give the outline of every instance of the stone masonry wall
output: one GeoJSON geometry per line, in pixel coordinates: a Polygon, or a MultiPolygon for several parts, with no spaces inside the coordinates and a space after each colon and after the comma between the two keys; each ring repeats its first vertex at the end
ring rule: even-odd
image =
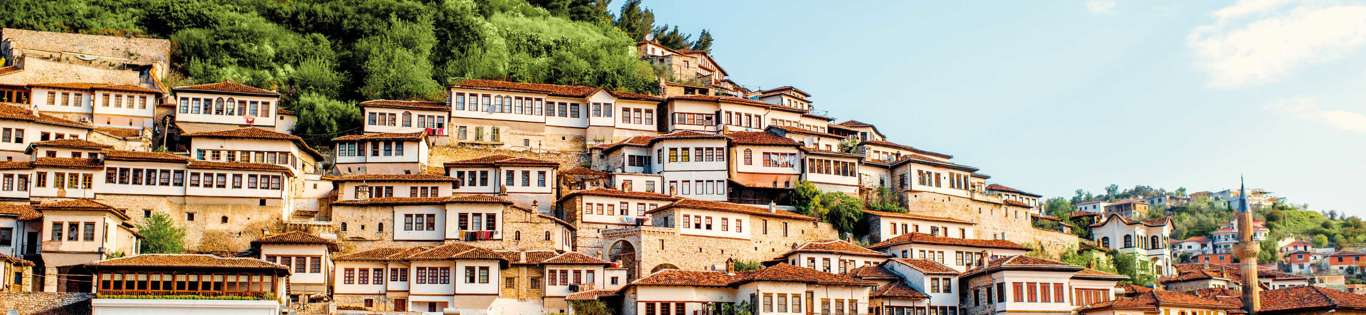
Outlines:
{"type": "Polygon", "coordinates": [[[929,215],[962,219],[974,222],[977,237],[984,239],[1006,239],[1033,248],[1042,248],[1049,256],[1057,257],[1063,249],[1078,247],[1078,238],[1073,235],[1033,228],[1027,209],[1018,207],[1013,207],[987,201],[927,192],[906,192],[904,195],[907,205],[908,212],[929,215]]]}
{"type": "Polygon", "coordinates": [[[805,242],[836,239],[838,234],[829,223],[776,219],[768,218],[768,234],[763,233],[763,219],[756,219],[748,226],[753,230],[752,239],[739,239],[684,235],[671,228],[663,227],[633,227],[626,229],[607,230],[603,232],[604,243],[608,246],[618,241],[631,242],[638,254],[638,275],[642,277],[663,266],[671,265],[684,270],[704,270],[723,269],[727,260],[760,262],[773,259],[805,242]],[[790,224],[787,235],[783,235],[782,222],[790,224]]]}

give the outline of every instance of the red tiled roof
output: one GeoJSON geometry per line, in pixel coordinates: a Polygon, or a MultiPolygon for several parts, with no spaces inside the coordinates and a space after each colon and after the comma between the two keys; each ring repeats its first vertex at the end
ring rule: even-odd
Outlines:
{"type": "Polygon", "coordinates": [[[609,263],[598,258],[592,257],[576,252],[569,251],[544,260],[541,264],[554,265],[608,265],[609,263]]]}
{"type": "Polygon", "coordinates": [[[34,209],[40,212],[51,211],[103,211],[111,213],[125,220],[130,219],[124,211],[91,199],[69,199],[65,200],[44,202],[33,206],[34,209]]]}
{"type": "Polygon", "coordinates": [[[1122,297],[1112,301],[1103,302],[1083,307],[1086,310],[1108,309],[1117,310],[1142,310],[1156,312],[1161,307],[1171,307],[1194,308],[1227,310],[1236,309],[1237,306],[1214,299],[1202,297],[1189,293],[1169,291],[1149,291],[1130,297],[1122,297]]]}
{"type": "Polygon", "coordinates": [[[943,274],[957,275],[959,272],[949,267],[934,261],[923,259],[898,258],[893,260],[895,261],[917,270],[928,275],[945,275],[943,274]]]}
{"type": "Polygon", "coordinates": [[[82,139],[56,139],[58,140],[53,140],[33,142],[31,145],[35,147],[46,147],[65,148],[76,149],[97,150],[111,148],[111,146],[103,144],[97,143],[82,139]]]}
{"type": "Polygon", "coordinates": [[[597,300],[602,297],[616,295],[619,290],[590,290],[586,291],[582,291],[569,294],[564,299],[567,301],[590,301],[597,300]]]}
{"type": "Polygon", "coordinates": [[[1028,248],[1010,241],[1002,240],[965,239],[944,237],[921,233],[912,233],[895,237],[868,247],[872,249],[882,249],[897,245],[912,244],[927,244],[990,248],[1024,250],[1028,250],[1028,248]]]}
{"type": "Polygon", "coordinates": [[[416,246],[414,247],[384,247],[355,252],[339,255],[333,258],[334,261],[387,261],[402,260],[413,254],[432,248],[428,246],[416,246]]]}
{"type": "Polygon", "coordinates": [[[279,271],[288,274],[288,268],[282,265],[254,258],[238,257],[221,257],[203,254],[144,254],[136,256],[112,259],[96,262],[89,265],[97,268],[120,267],[185,268],[234,269],[254,269],[279,271]]]}
{"type": "Polygon", "coordinates": [[[104,153],[106,160],[115,161],[135,161],[158,162],[170,162],[183,163],[189,160],[188,158],[167,152],[147,152],[135,151],[113,150],[105,150],[104,153]]]}
{"type": "Polygon", "coordinates": [[[465,260],[505,260],[503,256],[491,250],[460,243],[450,243],[432,248],[411,255],[406,259],[413,260],[444,260],[448,259],[465,260]]]}
{"type": "Polygon", "coordinates": [[[794,282],[810,283],[826,285],[853,286],[876,286],[874,282],[856,279],[849,275],[841,275],[823,272],[813,269],[794,266],[785,262],[755,271],[738,273],[730,285],[735,285],[759,281],[794,282]]]}
{"type": "Polygon", "coordinates": [[[389,205],[435,204],[456,203],[488,203],[511,204],[511,202],[496,196],[488,195],[463,194],[446,197],[402,197],[380,198],[372,198],[360,200],[347,200],[337,201],[332,204],[336,205],[366,206],[389,205]]]}
{"type": "Polygon", "coordinates": [[[870,140],[860,143],[863,144],[868,144],[880,146],[889,147],[910,151],[915,153],[939,157],[945,159],[952,159],[952,155],[931,151],[921,149],[888,141],[878,140],[870,140]]]}
{"type": "Polygon", "coordinates": [[[798,253],[830,253],[872,257],[891,257],[892,255],[885,253],[872,250],[841,240],[830,240],[826,241],[807,242],[781,256],[786,256],[798,253]]]}
{"type": "Polygon", "coordinates": [[[33,164],[28,161],[0,161],[0,170],[24,170],[33,168],[33,164]]]}
{"type": "Polygon", "coordinates": [[[777,210],[769,213],[768,209],[726,202],[698,200],[694,199],[682,199],[671,204],[647,211],[648,214],[675,208],[682,208],[708,210],[745,214],[778,218],[811,221],[815,218],[783,210],[777,210]]]}
{"type": "Polygon", "coordinates": [[[582,195],[587,196],[594,196],[613,197],[652,200],[669,201],[680,200],[680,198],[673,196],[655,193],[643,192],[635,192],[601,188],[594,188],[596,189],[583,190],[572,192],[566,195],[559,200],[563,201],[573,197],[582,195]]]}
{"type": "Polygon", "coordinates": [[[123,139],[141,137],[141,131],[136,129],[119,128],[101,127],[95,127],[94,131],[113,137],[123,139]]]}
{"type": "Polygon", "coordinates": [[[924,300],[930,298],[926,295],[908,286],[902,281],[892,281],[873,290],[869,295],[869,297],[881,298],[900,298],[914,300],[924,300]]]}
{"type": "Polygon", "coordinates": [[[1118,213],[1110,213],[1104,217],[1104,220],[1101,220],[1090,225],[1090,227],[1099,227],[1105,225],[1113,218],[1118,218],[1120,222],[1126,225],[1139,225],[1139,224],[1150,227],[1161,227],[1166,226],[1170,219],[1170,217],[1165,217],[1157,219],[1147,220],[1133,220],[1125,216],[1118,213]]]}
{"type": "Polygon", "coordinates": [[[489,155],[477,158],[445,163],[445,167],[460,166],[541,166],[558,167],[558,163],[550,161],[503,155],[489,155]]]}
{"type": "Polygon", "coordinates": [[[580,166],[577,166],[572,168],[566,169],[559,171],[559,175],[572,176],[606,176],[610,173],[594,170],[580,166]]]}
{"type": "Polygon", "coordinates": [[[459,88],[506,91],[513,92],[536,93],[546,94],[552,96],[576,97],[580,98],[589,96],[600,89],[598,88],[586,86],[570,85],[564,85],[541,83],[529,83],[493,80],[472,79],[462,81],[450,87],[459,88]]]}
{"type": "Polygon", "coordinates": [[[802,96],[809,97],[812,95],[800,89],[790,86],[781,86],[779,87],[766,90],[758,91],[759,94],[765,95],[777,93],[790,90],[802,95],[802,96]]]}
{"type": "Polygon", "coordinates": [[[1084,268],[1073,275],[1074,278],[1099,279],[1111,279],[1120,280],[1127,279],[1127,276],[1111,273],[1101,271],[1089,268],[1084,268]]]}
{"type": "Polygon", "coordinates": [[[1366,296],[1322,287],[1310,286],[1306,287],[1295,287],[1264,291],[1261,295],[1261,308],[1257,313],[1270,312],[1298,313],[1319,310],[1330,310],[1337,311],[1352,310],[1357,311],[1366,310],[1366,296]]]}
{"type": "Polygon", "coordinates": [[[637,286],[685,286],[708,287],[725,287],[729,285],[733,277],[722,272],[706,271],[687,271],[670,269],[657,272],[632,282],[630,285],[637,286]]]}
{"type": "Polygon", "coordinates": [[[304,151],[316,157],[321,159],[323,155],[305,143],[302,138],[291,134],[282,133],[255,127],[244,127],[240,128],[215,131],[195,132],[181,135],[185,137],[227,138],[234,139],[252,139],[275,140],[286,140],[292,142],[304,151]]]}
{"type": "Polygon", "coordinates": [[[1013,199],[1002,199],[1002,203],[1006,205],[1027,208],[1032,207],[1026,203],[1025,202],[1013,199]]]}
{"type": "Polygon", "coordinates": [[[644,147],[649,145],[657,136],[643,136],[634,136],[618,142],[604,145],[601,148],[606,152],[610,152],[625,146],[631,146],[644,147]]]}
{"type": "Polygon", "coordinates": [[[800,146],[800,144],[789,138],[779,136],[763,131],[739,131],[726,133],[726,137],[730,138],[733,143],[745,145],[762,145],[785,146],[800,146]]]}
{"type": "Polygon", "coordinates": [[[450,105],[445,102],[439,102],[420,100],[389,100],[381,99],[379,100],[368,100],[360,103],[360,107],[374,107],[381,108],[404,109],[415,110],[438,111],[450,111],[450,105]]]}
{"type": "Polygon", "coordinates": [[[324,245],[333,251],[337,250],[337,242],[327,239],[302,231],[292,231],[290,232],[266,236],[254,241],[255,244],[297,244],[320,245],[324,245]]]}
{"type": "Polygon", "coordinates": [[[1021,255],[1016,255],[1007,257],[994,259],[989,262],[983,267],[975,268],[964,273],[960,277],[966,279],[975,276],[1003,270],[1023,270],[1046,271],[1070,272],[1075,273],[1084,269],[1084,268],[1071,265],[1052,260],[1021,255]]]}
{"type": "Polygon", "coordinates": [[[43,113],[36,114],[27,108],[28,105],[22,104],[0,102],[0,119],[16,120],[76,128],[89,130],[94,128],[90,124],[82,123],[61,118],[43,113]]]}
{"type": "Polygon", "coordinates": [[[21,266],[34,266],[33,262],[22,258],[11,256],[6,254],[0,253],[0,262],[4,262],[9,264],[21,266]]]}
{"type": "Polygon", "coordinates": [[[527,251],[498,251],[497,253],[503,256],[505,260],[514,265],[538,265],[549,259],[559,256],[561,253],[550,250],[529,250],[527,251]]]}
{"type": "Polygon", "coordinates": [[[0,204],[0,216],[13,216],[22,221],[34,220],[42,217],[42,213],[35,211],[32,206],[25,204],[0,204]]]}
{"type": "Polygon", "coordinates": [[[197,92],[220,93],[243,95],[251,95],[260,96],[279,97],[279,93],[273,91],[250,86],[229,81],[222,82],[174,87],[172,91],[179,92],[197,92]]]}
{"type": "Polygon", "coordinates": [[[197,160],[190,160],[186,168],[194,169],[229,170],[273,172],[285,173],[287,176],[292,174],[289,168],[280,165],[260,163],[232,162],[220,162],[197,160]]]}
{"type": "Polygon", "coordinates": [[[802,113],[806,110],[791,108],[756,100],[727,96],[692,95],[687,95],[683,96],[673,96],[668,98],[667,101],[682,100],[725,103],[756,106],[774,110],[778,110],[792,112],[802,113]]]}
{"type": "Polygon", "coordinates": [[[973,224],[973,222],[954,218],[933,216],[913,213],[903,213],[882,211],[867,209],[864,210],[865,215],[873,215],[885,217],[899,218],[908,219],[928,221],[965,224],[973,224]]]}
{"type": "Polygon", "coordinates": [[[27,85],[31,87],[49,88],[75,90],[97,90],[114,91],[157,94],[163,92],[158,90],[140,86],[121,84],[85,83],[37,83],[27,85]]]}
{"type": "Polygon", "coordinates": [[[361,181],[394,182],[451,182],[456,179],[448,176],[435,174],[353,174],[351,175],[330,176],[326,178],[336,182],[361,181]]]}
{"type": "Polygon", "coordinates": [[[86,158],[59,158],[39,157],[32,163],[36,167],[47,167],[73,169],[102,169],[103,165],[99,160],[86,158]]]}
{"type": "Polygon", "coordinates": [[[865,265],[849,270],[848,274],[856,278],[864,280],[896,280],[900,277],[886,270],[879,265],[865,265]]]}
{"type": "Polygon", "coordinates": [[[349,135],[340,136],[332,139],[334,141],[349,141],[372,140],[397,140],[420,141],[426,137],[426,131],[421,132],[407,133],[369,133],[349,135]]]}
{"type": "Polygon", "coordinates": [[[1000,191],[1013,193],[1030,196],[1037,197],[1043,197],[1037,194],[1027,192],[1007,186],[999,184],[989,184],[987,187],[988,190],[996,191],[1000,191]]]}
{"type": "Polygon", "coordinates": [[[769,128],[778,129],[786,132],[793,133],[806,134],[813,135],[836,138],[837,139],[844,139],[844,137],[842,136],[830,133],[806,129],[792,126],[771,125],[767,127],[769,128]]]}

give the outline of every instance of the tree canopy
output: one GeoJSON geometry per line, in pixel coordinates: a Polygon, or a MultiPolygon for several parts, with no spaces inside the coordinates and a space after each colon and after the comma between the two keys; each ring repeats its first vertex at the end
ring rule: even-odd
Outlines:
{"type": "Polygon", "coordinates": [[[176,226],[172,218],[165,213],[157,212],[151,216],[146,218],[143,224],[139,226],[139,232],[144,238],[140,248],[140,252],[145,254],[162,253],[181,253],[184,249],[184,240],[185,232],[183,228],[176,226]]]}

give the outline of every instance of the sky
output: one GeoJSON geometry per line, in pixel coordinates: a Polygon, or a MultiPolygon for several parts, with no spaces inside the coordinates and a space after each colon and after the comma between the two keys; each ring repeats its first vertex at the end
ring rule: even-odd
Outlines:
{"type": "Polygon", "coordinates": [[[854,119],[875,124],[895,142],[954,155],[954,161],[980,168],[994,182],[1049,196],[1071,197],[1077,188],[1101,193],[1111,184],[1197,191],[1236,188],[1241,174],[1249,187],[1259,187],[1317,210],[1335,210],[1366,217],[1366,83],[1366,2],[1261,0],[1235,1],[805,1],[645,0],[659,24],[677,25],[690,34],[707,28],[716,39],[711,52],[732,79],[752,89],[792,85],[811,93],[816,107],[839,120],[854,119]]]}

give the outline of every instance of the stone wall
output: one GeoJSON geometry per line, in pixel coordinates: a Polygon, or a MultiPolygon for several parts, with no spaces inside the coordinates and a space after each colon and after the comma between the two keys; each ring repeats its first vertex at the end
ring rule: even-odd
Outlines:
{"type": "Polygon", "coordinates": [[[502,240],[466,241],[447,240],[431,241],[395,241],[393,230],[399,226],[393,222],[394,206],[371,205],[369,206],[333,206],[333,224],[337,231],[342,253],[365,250],[382,247],[399,247],[437,245],[447,242],[458,242],[495,250],[554,250],[566,231],[561,224],[550,218],[511,206],[505,207],[502,216],[502,240]],[[346,230],[340,229],[343,222],[347,223],[346,230]],[[383,231],[379,231],[379,224],[383,224],[383,231]]]}
{"type": "Polygon", "coordinates": [[[906,192],[902,194],[906,201],[908,212],[936,216],[962,219],[974,222],[974,235],[981,239],[1006,239],[1033,248],[1040,248],[1051,257],[1057,257],[1065,248],[1077,248],[1079,239],[1073,235],[1034,228],[1027,208],[1007,206],[984,196],[969,198],[926,192],[906,192]]]}
{"type": "Polygon", "coordinates": [[[259,206],[259,199],[192,197],[180,197],[100,194],[96,199],[116,208],[125,210],[130,219],[130,223],[141,225],[149,214],[160,212],[165,213],[175,220],[177,225],[185,229],[185,246],[186,250],[238,251],[247,250],[251,241],[261,237],[263,229],[278,230],[282,220],[282,211],[279,199],[269,199],[266,206],[259,206]],[[210,244],[203,244],[204,235],[216,235],[221,237],[209,237],[210,244]],[[194,213],[194,221],[189,221],[187,213],[194,213]]]}
{"type": "Polygon", "coordinates": [[[685,235],[672,228],[646,226],[607,230],[603,231],[602,251],[610,254],[610,247],[618,241],[629,242],[636,252],[638,262],[635,267],[635,274],[642,277],[658,269],[673,267],[685,270],[722,270],[727,260],[760,262],[774,259],[801,244],[812,241],[837,239],[837,233],[829,223],[791,220],[754,218],[748,226],[753,231],[751,239],[741,239],[685,235]],[[788,233],[784,235],[782,225],[785,221],[788,225],[788,233]],[[769,224],[767,235],[763,233],[765,221],[769,224]]]}

